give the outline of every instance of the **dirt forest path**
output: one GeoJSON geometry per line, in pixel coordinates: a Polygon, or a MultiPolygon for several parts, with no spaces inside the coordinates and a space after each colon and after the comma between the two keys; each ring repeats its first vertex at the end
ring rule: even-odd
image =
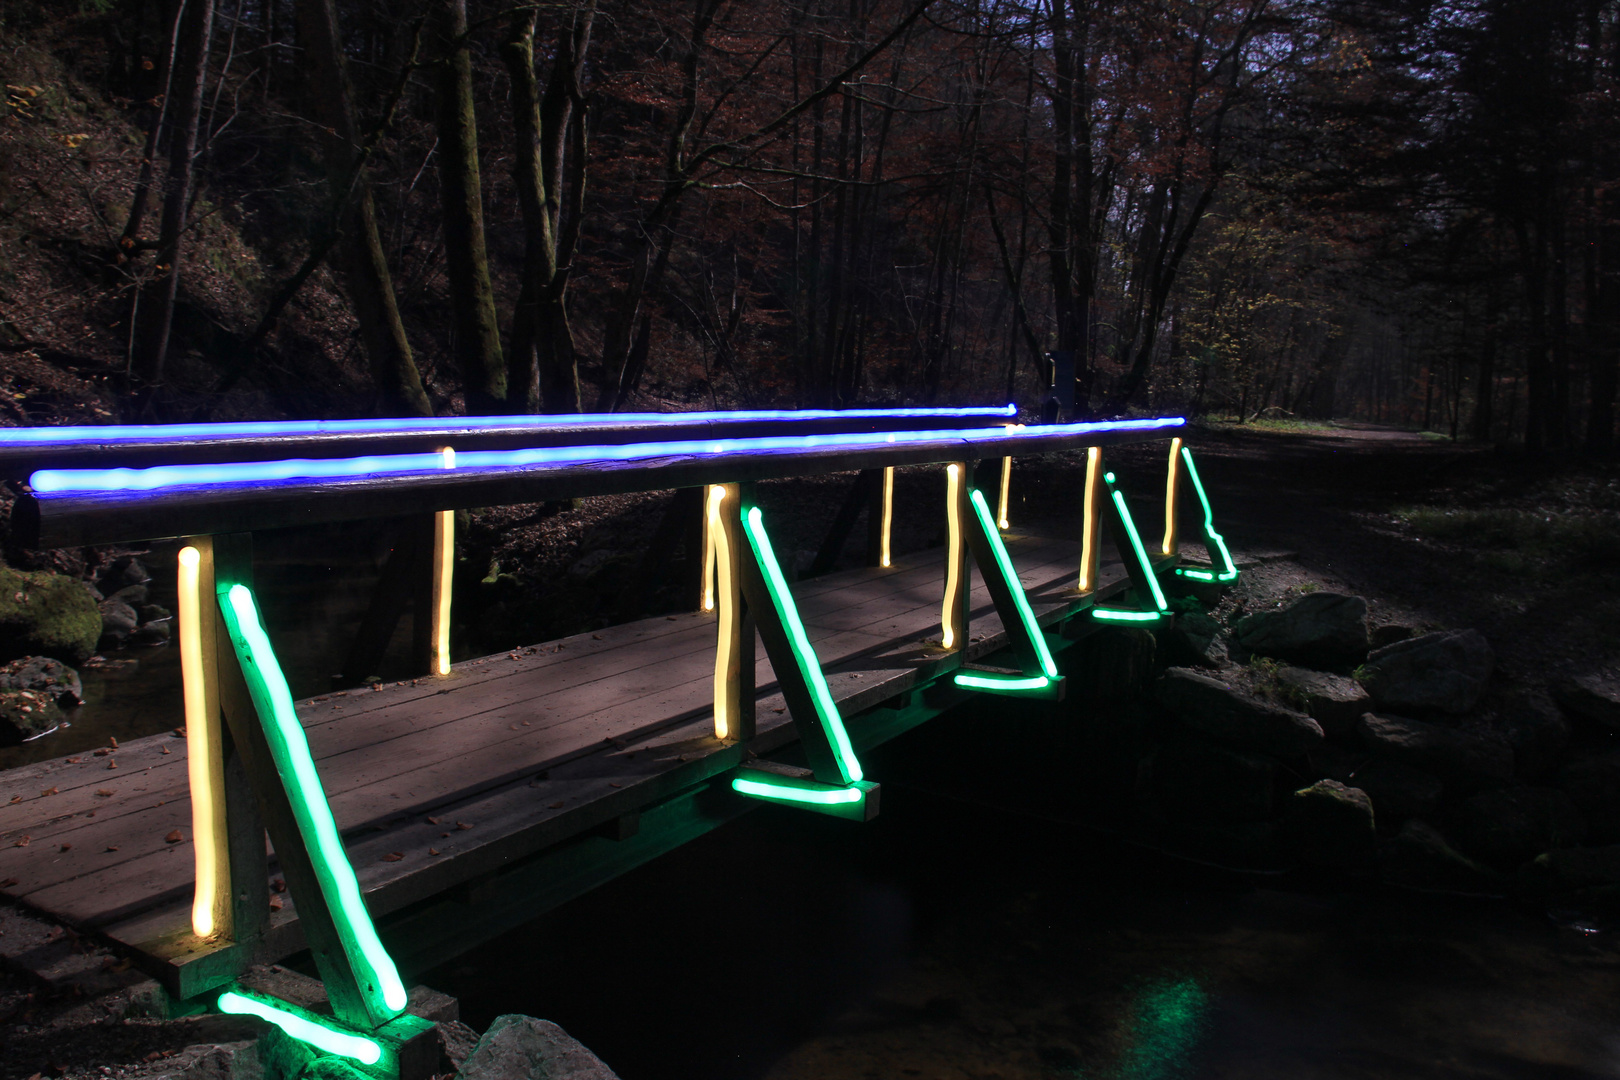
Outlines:
{"type": "Polygon", "coordinates": [[[1503,674],[1516,682],[1541,682],[1612,666],[1620,656],[1620,581],[1604,554],[1603,535],[1620,535],[1620,516],[1590,495],[1615,492],[1614,472],[1571,466],[1554,467],[1498,452],[1381,426],[1350,425],[1285,432],[1220,428],[1196,436],[1200,467],[1217,511],[1217,524],[1240,552],[1297,552],[1297,565],[1328,587],[1366,596],[1375,622],[1404,622],[1428,628],[1478,627],[1493,642],[1503,674]],[[1577,538],[1593,549],[1537,546],[1503,533],[1497,524],[1559,516],[1591,525],[1596,544],[1583,530],[1577,538]],[[1458,527],[1434,534],[1413,526],[1412,508],[1436,515],[1454,514],[1458,527]]]}

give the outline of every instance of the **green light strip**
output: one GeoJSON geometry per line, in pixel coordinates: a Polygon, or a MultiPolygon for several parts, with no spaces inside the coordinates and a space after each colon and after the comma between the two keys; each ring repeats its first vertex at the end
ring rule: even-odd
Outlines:
{"type": "Polygon", "coordinates": [[[1177,576],[1181,576],[1207,582],[1212,582],[1216,580],[1216,576],[1213,572],[1195,569],[1177,568],[1175,572],[1177,576]]]}
{"type": "Polygon", "coordinates": [[[863,773],[838,710],[825,681],[818,659],[810,643],[764,527],[760,507],[751,506],[744,516],[746,531],[758,561],[765,571],[765,581],[780,620],[788,634],[791,647],[812,693],[820,724],[831,742],[847,783],[863,780],[863,773]]]}
{"type": "Polygon", "coordinates": [[[1004,692],[1035,691],[1043,691],[1051,685],[1051,680],[1044,676],[1023,677],[1019,678],[969,673],[959,673],[954,676],[954,684],[960,687],[1004,692]]]}
{"type": "Polygon", "coordinates": [[[255,1015],[273,1024],[290,1036],[325,1052],[351,1058],[367,1065],[376,1065],[382,1058],[381,1046],[371,1039],[335,1030],[273,1005],[229,990],[218,998],[217,1006],[222,1013],[255,1015]]]}
{"type": "Polygon", "coordinates": [[[1091,611],[1092,618],[1107,621],[1134,622],[1148,622],[1160,620],[1161,612],[1145,612],[1109,609],[1094,607],[1091,611]]]}
{"type": "MultiPolygon", "coordinates": [[[[1148,581],[1157,610],[1161,612],[1167,610],[1167,604],[1152,566],[1148,559],[1123,496],[1118,490],[1111,487],[1110,493],[1118,511],[1137,559],[1148,581]]],[[[1108,479],[1112,485],[1112,473],[1108,479]]]]}
{"type": "Polygon", "coordinates": [[[732,789],[742,794],[775,800],[813,805],[844,805],[858,803],[864,798],[864,792],[857,788],[818,790],[741,778],[735,778],[732,782],[732,789]]]}
{"type": "Polygon", "coordinates": [[[1028,603],[1025,593],[989,511],[982,492],[975,488],[970,490],[970,499],[1004,579],[1010,590],[1020,618],[1035,650],[1042,670],[1048,679],[1057,677],[1057,669],[1041,630],[1028,603]]]}
{"type": "Polygon", "coordinates": [[[294,816],[350,965],[365,984],[360,988],[374,1001],[379,990],[384,1008],[373,1008],[377,1013],[398,1014],[407,1005],[407,996],[394,964],[378,938],[342,844],[289,690],[260,619],[252,592],[245,585],[220,583],[218,589],[227,595],[221,609],[278,772],[285,785],[294,816]]]}
{"type": "Polygon", "coordinates": [[[1216,580],[1229,581],[1237,578],[1238,572],[1222,536],[1215,531],[1213,524],[1213,512],[1192,457],[1190,448],[1183,446],[1181,453],[1203,511],[1203,525],[1206,535],[1215,543],[1226,569],[1217,576],[1216,580]]]}

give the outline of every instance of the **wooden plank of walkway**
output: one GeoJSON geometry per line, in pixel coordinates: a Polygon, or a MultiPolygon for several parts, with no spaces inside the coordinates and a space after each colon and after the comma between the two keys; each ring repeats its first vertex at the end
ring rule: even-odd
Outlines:
{"type": "MultiPolygon", "coordinates": [[[[712,738],[713,615],[689,614],[632,623],[459,664],[450,677],[322,696],[299,703],[299,712],[370,909],[381,916],[498,870],[511,861],[630,815],[793,740],[793,730],[762,649],[757,651],[758,733],[746,748],[712,738]]],[[[183,942],[191,884],[190,817],[184,738],[162,735],[133,741],[107,754],[85,753],[0,774],[0,891],[55,917],[151,952],[156,941],[183,942]]],[[[853,717],[929,678],[949,656],[937,648],[942,561],[926,553],[894,567],[832,574],[795,587],[802,614],[841,709],[853,717]]],[[[1040,621],[1053,623],[1073,610],[1077,543],[1013,535],[1007,544],[1040,621]]],[[[969,660],[1001,647],[1005,637],[982,583],[973,590],[969,660]]],[[[296,910],[284,896],[260,958],[280,958],[302,948],[296,910]]],[[[1125,587],[1123,567],[1111,561],[1103,568],[1104,596],[1125,587]]],[[[863,740],[862,718],[850,726],[858,746],[863,740]]]]}

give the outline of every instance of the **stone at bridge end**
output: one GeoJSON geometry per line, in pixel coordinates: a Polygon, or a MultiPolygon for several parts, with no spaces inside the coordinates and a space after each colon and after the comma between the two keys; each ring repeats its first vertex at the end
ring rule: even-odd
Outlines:
{"type": "Polygon", "coordinates": [[[587,1048],[554,1023],[519,1014],[506,1014],[496,1018],[462,1066],[457,1080],[618,1080],[617,1075],[587,1048]]]}
{"type": "Polygon", "coordinates": [[[1494,657],[1488,641],[1475,629],[1432,633],[1401,641],[1371,653],[1358,678],[1381,709],[1402,713],[1420,715],[1439,713],[1458,714],[1468,713],[1477,703],[1492,672],[1494,657]]]}
{"type": "Polygon", "coordinates": [[[1178,717],[1185,726],[1224,743],[1288,758],[1307,753],[1323,741],[1323,731],[1317,721],[1306,715],[1248,695],[1220,680],[1190,669],[1172,667],[1167,670],[1156,686],[1156,699],[1178,717]]]}
{"type": "Polygon", "coordinates": [[[1255,612],[1242,619],[1237,628],[1238,643],[1253,653],[1308,666],[1347,667],[1359,662],[1366,654],[1369,647],[1366,601],[1360,597],[1328,592],[1313,592],[1305,595],[1286,607],[1255,612]]]}
{"type": "Polygon", "coordinates": [[[1576,718],[1590,721],[1612,730],[1620,731],[1620,678],[1598,674],[1592,674],[1571,679],[1556,689],[1556,702],[1567,712],[1576,718]]]}

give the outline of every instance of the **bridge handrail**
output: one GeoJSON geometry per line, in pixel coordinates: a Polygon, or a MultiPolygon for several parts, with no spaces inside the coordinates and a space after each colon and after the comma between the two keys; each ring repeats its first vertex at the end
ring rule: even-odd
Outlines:
{"type": "Polygon", "coordinates": [[[1034,426],[785,436],[534,448],[512,451],[401,455],[225,465],[182,465],[143,470],[68,470],[33,474],[34,490],[19,497],[13,511],[13,539],[27,547],[56,547],[259,530],[549,500],[1041,453],[1166,438],[1179,433],[1184,419],[1164,418],[1034,426]]]}
{"type": "Polygon", "coordinates": [[[1016,405],[998,406],[720,411],[559,415],[532,415],[294,421],[253,421],[189,424],[0,428],[0,479],[22,480],[39,469],[94,467],[145,467],[173,464],[346,457],[440,451],[448,445],[459,452],[586,444],[606,445],[679,439],[736,438],[783,433],[814,434],[906,430],[943,424],[956,427],[997,426],[1017,420],[1016,405]]]}

